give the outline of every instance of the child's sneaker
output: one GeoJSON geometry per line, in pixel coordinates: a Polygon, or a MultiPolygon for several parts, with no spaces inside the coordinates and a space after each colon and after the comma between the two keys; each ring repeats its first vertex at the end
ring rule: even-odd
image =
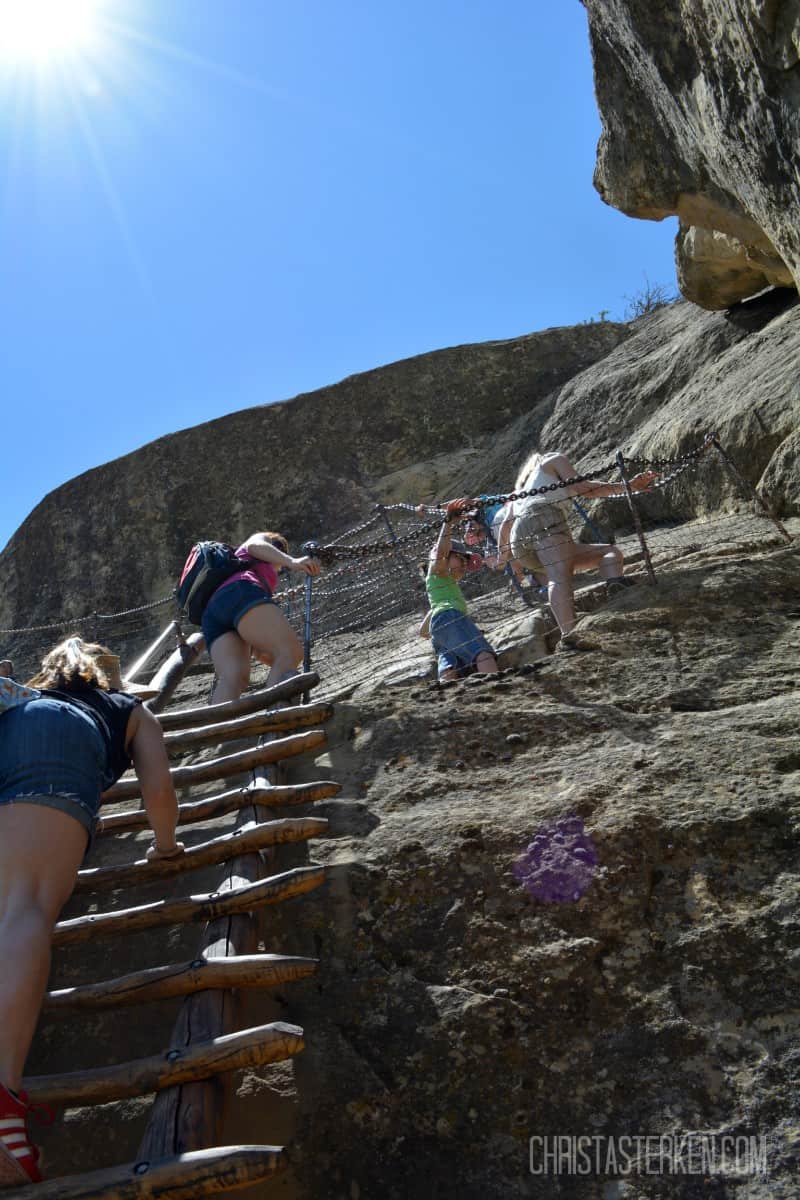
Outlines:
{"type": "Polygon", "coordinates": [[[41,1182],[42,1178],[39,1168],[39,1150],[29,1139],[26,1126],[26,1118],[32,1108],[27,1101],[27,1095],[24,1091],[16,1095],[0,1084],[0,1188],[14,1187],[21,1184],[41,1182]]]}

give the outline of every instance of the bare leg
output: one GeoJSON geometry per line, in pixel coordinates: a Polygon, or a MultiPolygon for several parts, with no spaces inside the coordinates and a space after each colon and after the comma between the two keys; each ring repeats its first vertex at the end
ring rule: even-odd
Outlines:
{"type": "Polygon", "coordinates": [[[574,599],[573,575],[575,571],[584,571],[599,567],[601,576],[606,579],[622,575],[623,559],[620,549],[610,544],[578,544],[560,534],[537,542],[537,552],[547,574],[549,603],[562,634],[570,633],[576,623],[574,599]]]}
{"type": "Polygon", "coordinates": [[[228,631],[213,641],[210,651],[210,656],[214,665],[217,681],[212,694],[212,703],[219,703],[239,698],[248,686],[250,674],[250,647],[236,632],[228,631]]]}
{"type": "Polygon", "coordinates": [[[576,623],[573,594],[573,566],[576,547],[571,537],[560,532],[547,536],[536,537],[535,553],[547,577],[548,597],[551,609],[563,635],[569,632],[576,623]]]}
{"type": "Polygon", "coordinates": [[[621,551],[616,545],[606,544],[581,544],[574,545],[573,571],[586,571],[598,566],[600,574],[603,579],[617,578],[623,575],[624,559],[621,551]]]}
{"type": "Polygon", "coordinates": [[[20,1088],[24,1064],[34,1033],[49,973],[53,927],[64,904],[71,894],[87,842],[86,830],[70,815],[47,807],[22,802],[0,806],[0,961],[5,965],[0,977],[0,1083],[16,1091],[20,1088]]]}
{"type": "Polygon", "coordinates": [[[572,573],[572,557],[547,565],[546,570],[548,581],[548,598],[551,609],[563,635],[570,632],[576,623],[572,573]]]}
{"type": "Polygon", "coordinates": [[[277,683],[289,673],[295,670],[302,659],[303,649],[300,641],[281,610],[275,604],[260,604],[244,613],[237,627],[241,638],[251,645],[257,655],[265,654],[271,657],[272,663],[267,680],[267,687],[277,683]]]}
{"type": "Polygon", "coordinates": [[[477,655],[475,662],[476,669],[478,673],[498,673],[498,665],[495,655],[487,651],[483,651],[477,655]]]}

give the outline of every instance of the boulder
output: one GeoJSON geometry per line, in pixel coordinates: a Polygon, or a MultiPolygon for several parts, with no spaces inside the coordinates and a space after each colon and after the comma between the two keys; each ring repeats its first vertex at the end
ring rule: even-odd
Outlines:
{"type": "Polygon", "coordinates": [[[679,216],[678,256],[685,295],[703,307],[716,308],[754,294],[770,282],[800,281],[800,181],[796,169],[796,149],[800,141],[800,3],[796,0],[671,0],[655,6],[644,0],[585,0],[594,64],[595,85],[602,124],[594,182],[604,201],[633,217],[656,220],[672,215],[679,216]],[[725,234],[742,248],[735,252],[729,242],[694,234],[694,229],[725,234]]]}

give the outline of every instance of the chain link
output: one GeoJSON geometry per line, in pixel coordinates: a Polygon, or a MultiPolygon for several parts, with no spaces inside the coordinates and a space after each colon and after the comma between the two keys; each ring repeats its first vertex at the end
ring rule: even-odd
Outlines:
{"type": "Polygon", "coordinates": [[[631,463],[637,466],[652,469],[660,469],[671,466],[679,466],[697,460],[711,448],[717,437],[716,433],[710,432],[705,435],[702,443],[681,455],[675,458],[648,459],[635,456],[626,457],[626,463],[631,463]]]}
{"type": "Polygon", "coordinates": [[[467,507],[473,508],[508,502],[535,496],[543,496],[577,484],[594,481],[600,475],[608,474],[616,468],[616,463],[610,466],[596,469],[589,473],[572,477],[547,485],[536,488],[511,492],[506,494],[488,495],[483,495],[467,501],[467,507]]]}
{"type": "Polygon", "coordinates": [[[439,522],[429,522],[419,526],[408,534],[398,537],[393,541],[383,540],[365,543],[358,546],[343,546],[330,543],[316,546],[313,554],[325,565],[332,563],[338,559],[354,559],[365,558],[385,553],[394,554],[398,547],[405,546],[418,539],[424,534],[439,528],[439,522]]]}
{"type": "MultiPolygon", "coordinates": [[[[355,536],[381,522],[381,514],[379,510],[371,517],[360,525],[346,531],[333,540],[329,545],[336,545],[346,538],[355,536]]],[[[377,504],[375,508],[381,508],[377,504]]]]}
{"type": "Polygon", "coordinates": [[[15,635],[56,630],[69,626],[75,626],[98,620],[110,620],[155,609],[173,601],[175,597],[169,596],[156,601],[109,614],[94,612],[81,617],[66,617],[54,623],[29,627],[0,629],[0,635],[15,635]]]}
{"type": "Polygon", "coordinates": [[[418,514],[420,508],[430,515],[437,514],[441,515],[444,511],[443,506],[439,504],[434,505],[420,504],[415,504],[404,502],[398,502],[394,504],[380,506],[386,511],[403,511],[418,514]]]}
{"type": "Polygon", "coordinates": [[[376,618],[383,615],[391,610],[396,608],[398,617],[405,611],[400,602],[403,597],[396,597],[382,606],[370,607],[369,614],[369,620],[365,620],[364,617],[356,617],[349,622],[329,630],[323,630],[318,636],[322,638],[328,638],[341,633],[353,631],[361,625],[362,629],[366,625],[373,624],[376,618]]]}
{"type": "Polygon", "coordinates": [[[657,491],[664,488],[686,471],[697,466],[699,461],[697,457],[693,457],[677,466],[675,470],[655,481],[646,491],[657,491]]]}

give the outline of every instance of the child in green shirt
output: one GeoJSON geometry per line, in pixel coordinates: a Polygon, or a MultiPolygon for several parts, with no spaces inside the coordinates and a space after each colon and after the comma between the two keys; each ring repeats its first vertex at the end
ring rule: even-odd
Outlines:
{"type": "Polygon", "coordinates": [[[430,604],[430,612],[426,620],[438,662],[438,675],[441,682],[457,679],[464,669],[474,665],[478,673],[496,673],[498,669],[496,657],[491,646],[467,614],[467,605],[458,583],[469,568],[473,555],[462,542],[451,540],[451,523],[461,517],[463,505],[456,501],[447,506],[447,514],[432,554],[426,580],[426,587],[430,604]]]}

